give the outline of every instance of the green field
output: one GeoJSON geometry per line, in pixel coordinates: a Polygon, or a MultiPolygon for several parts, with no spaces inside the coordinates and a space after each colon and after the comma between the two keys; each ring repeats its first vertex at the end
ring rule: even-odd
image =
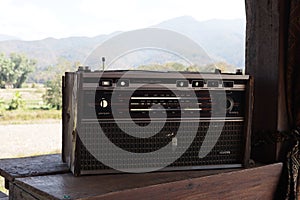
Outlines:
{"type": "Polygon", "coordinates": [[[0,102],[2,102],[0,106],[0,124],[9,124],[32,123],[37,123],[45,121],[53,120],[57,120],[61,119],[61,110],[48,109],[50,108],[44,103],[42,97],[44,93],[45,95],[46,89],[41,85],[39,85],[34,88],[9,89],[0,89],[0,102]],[[17,91],[20,93],[23,101],[24,101],[24,107],[20,109],[14,110],[8,110],[9,104],[17,91]]]}
{"type": "Polygon", "coordinates": [[[36,88],[29,88],[11,89],[0,89],[0,99],[2,99],[6,105],[10,102],[16,92],[20,92],[21,95],[23,100],[25,101],[26,105],[27,108],[31,108],[39,106],[41,106],[43,103],[42,95],[46,92],[46,88],[40,86],[36,88]]]}

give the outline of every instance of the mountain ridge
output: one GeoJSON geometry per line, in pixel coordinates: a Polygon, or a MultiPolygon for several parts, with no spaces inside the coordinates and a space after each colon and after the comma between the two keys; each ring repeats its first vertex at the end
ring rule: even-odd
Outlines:
{"type": "MultiPolygon", "coordinates": [[[[245,41],[245,22],[243,19],[225,20],[214,19],[205,21],[199,21],[189,16],[183,16],[164,21],[151,27],[173,30],[177,32],[185,35],[197,42],[210,56],[214,61],[223,61],[239,67],[244,67],[245,41]]],[[[29,58],[36,59],[38,63],[38,67],[42,69],[44,67],[56,64],[61,57],[72,62],[79,61],[83,63],[92,50],[99,46],[102,42],[115,35],[121,33],[119,30],[110,34],[105,35],[103,34],[92,37],[80,36],[75,36],[57,39],[51,37],[40,40],[29,41],[15,40],[9,40],[10,35],[6,37],[8,40],[1,41],[1,33],[0,36],[0,53],[8,53],[13,52],[26,54],[29,58]]]]}

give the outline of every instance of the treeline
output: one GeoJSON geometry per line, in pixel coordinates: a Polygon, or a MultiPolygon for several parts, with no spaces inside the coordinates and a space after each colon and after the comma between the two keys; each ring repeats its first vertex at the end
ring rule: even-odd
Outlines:
{"type": "Polygon", "coordinates": [[[139,66],[135,68],[131,68],[131,69],[140,70],[145,70],[164,71],[182,71],[201,72],[215,72],[216,69],[221,70],[221,72],[230,73],[234,73],[237,67],[233,65],[231,65],[225,62],[218,62],[201,66],[195,65],[187,66],[180,63],[172,62],[168,62],[170,63],[160,64],[155,64],[145,65],[139,66]]]}

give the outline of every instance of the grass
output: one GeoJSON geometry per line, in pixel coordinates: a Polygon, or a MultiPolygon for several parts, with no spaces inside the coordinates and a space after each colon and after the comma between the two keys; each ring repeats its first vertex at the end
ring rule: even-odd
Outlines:
{"type": "Polygon", "coordinates": [[[7,89],[0,89],[0,98],[1,98],[5,101],[9,101],[14,95],[16,92],[20,92],[20,93],[25,101],[35,99],[33,100],[38,100],[42,101],[42,96],[45,92],[46,90],[47,89],[42,87],[40,88],[25,88],[7,89]]]}
{"type": "Polygon", "coordinates": [[[36,123],[48,121],[53,121],[51,120],[57,121],[61,119],[61,111],[59,110],[14,110],[10,111],[2,111],[2,113],[0,116],[0,124],[21,124],[36,123]]]}

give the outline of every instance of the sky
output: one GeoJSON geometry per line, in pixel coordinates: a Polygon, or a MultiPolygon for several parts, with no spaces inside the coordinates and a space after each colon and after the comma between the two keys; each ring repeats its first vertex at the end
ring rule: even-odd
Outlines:
{"type": "Polygon", "coordinates": [[[24,40],[37,40],[50,37],[61,38],[72,36],[87,36],[91,37],[102,34],[109,34],[116,31],[126,31],[149,27],[166,20],[182,16],[190,16],[200,21],[212,19],[232,19],[245,18],[245,5],[244,0],[0,0],[0,34],[14,36],[24,40]]]}

